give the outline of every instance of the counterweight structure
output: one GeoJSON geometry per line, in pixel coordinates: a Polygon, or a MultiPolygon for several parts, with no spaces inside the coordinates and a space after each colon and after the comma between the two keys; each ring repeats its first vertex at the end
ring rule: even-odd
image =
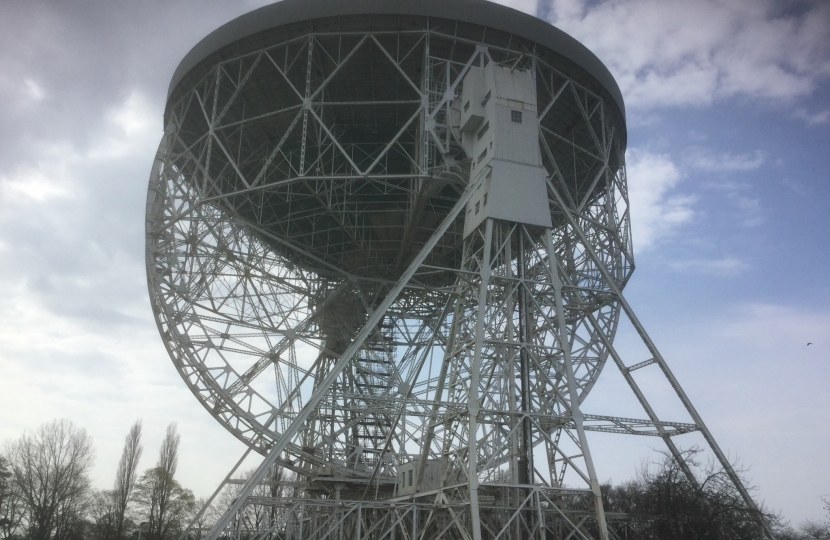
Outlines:
{"type": "Polygon", "coordinates": [[[700,431],[745,498],[748,519],[755,519],[756,507],[621,293],[633,269],[624,160],[626,129],[620,91],[603,65],[576,41],[538,19],[481,0],[427,1],[409,6],[390,0],[285,0],[235,20],[207,37],[183,60],[170,86],[163,137],[151,174],[147,205],[147,271],[153,310],[167,350],[185,382],[208,411],[235,436],[266,458],[207,537],[306,539],[330,538],[493,539],[617,537],[625,520],[604,511],[586,431],[661,437],[679,459],[673,436],[700,431]],[[643,407],[643,420],[583,413],[580,406],[610,357],[643,407]],[[651,364],[663,372],[690,416],[687,422],[658,419],[632,373],[651,364]],[[612,343],[622,313],[630,319],[653,356],[626,364],[612,343]]]}

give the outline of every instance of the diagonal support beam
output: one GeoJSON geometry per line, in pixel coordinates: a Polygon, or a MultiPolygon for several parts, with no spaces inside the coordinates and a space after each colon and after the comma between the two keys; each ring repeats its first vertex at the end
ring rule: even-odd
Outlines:
{"type": "Polygon", "coordinates": [[[248,456],[252,450],[252,446],[249,446],[238,461],[226,476],[213,493],[207,500],[197,514],[193,517],[188,526],[184,528],[177,540],[185,540],[188,536],[192,528],[204,514],[219,493],[230,481],[233,475],[248,456]]]}
{"type": "Polygon", "coordinates": [[[382,320],[387,311],[455,220],[463,211],[467,203],[483,181],[483,177],[466,190],[453,208],[420,251],[409,267],[367,321],[353,341],[310,397],[307,403],[276,442],[255,472],[244,485],[237,498],[210,531],[206,540],[216,540],[228,526],[233,518],[243,506],[253,490],[280,456],[323,398],[342,371],[347,366],[366,340],[382,320]]]}
{"type": "Polygon", "coordinates": [[[393,58],[385,48],[374,35],[370,35],[371,38],[375,43],[388,60],[394,65],[397,70],[405,79],[409,84],[422,99],[424,97],[419,86],[414,83],[405,71],[401,68],[399,63],[393,58]]]}
{"type": "MultiPolygon", "coordinates": [[[[239,379],[228,387],[228,392],[231,398],[236,395],[245,388],[248,384],[268,367],[276,362],[272,359],[272,355],[280,355],[288,348],[292,340],[285,336],[280,341],[269,349],[268,353],[261,358],[244,373],[240,375],[239,379]]],[[[293,328],[292,334],[296,334],[304,331],[310,326],[317,321],[321,312],[331,304],[347,286],[348,282],[346,281],[332,291],[320,305],[317,310],[293,328]]]]}
{"type": "Polygon", "coordinates": [[[603,276],[607,285],[617,298],[632,324],[677,395],[706,440],[721,465],[749,508],[758,514],[765,532],[770,539],[774,538],[771,528],[762,517],[761,511],[748,492],[729,461],[707,427],[650,337],[623,295],[613,276],[593,248],[570,210],[565,204],[557,189],[551,184],[550,179],[546,179],[548,186],[554,197],[557,204],[565,216],[568,223],[575,231],[589,256],[603,276]]]}
{"type": "Polygon", "coordinates": [[[600,540],[608,540],[608,534],[600,488],[584,429],[584,419],[581,411],[571,355],[570,345],[567,341],[568,331],[565,319],[565,312],[562,294],[562,283],[559,267],[554,248],[551,229],[546,229],[546,241],[549,261],[549,269],[554,290],[554,295],[559,329],[559,342],[562,349],[568,387],[572,417],[575,424],[585,466],[589,476],[591,489],[593,493],[595,505],[597,524],[600,540]]]}

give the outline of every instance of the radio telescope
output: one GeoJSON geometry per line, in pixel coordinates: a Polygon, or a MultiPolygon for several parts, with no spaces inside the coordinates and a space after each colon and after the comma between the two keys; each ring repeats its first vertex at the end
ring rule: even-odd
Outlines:
{"type": "Polygon", "coordinates": [[[752,509],[755,505],[621,293],[633,269],[625,166],[626,126],[621,92],[603,63],[579,43],[541,20],[483,0],[286,0],[237,18],[206,37],[183,59],[171,82],[164,118],[165,130],[151,174],[147,202],[147,275],[154,314],[170,358],[195,396],[229,432],[266,458],[207,536],[294,539],[351,538],[616,538],[618,523],[605,514],[586,431],[658,436],[679,459],[673,437],[700,431],[752,509]],[[644,420],[583,413],[580,407],[608,360],[619,368],[643,408],[644,420]],[[658,418],[632,372],[654,364],[670,382],[692,420],[675,423],[658,418]],[[631,319],[652,357],[626,364],[612,345],[621,314],[631,319]],[[277,498],[255,491],[276,463],[293,476],[277,498]],[[267,519],[252,521],[245,509],[265,507],[267,519]]]}

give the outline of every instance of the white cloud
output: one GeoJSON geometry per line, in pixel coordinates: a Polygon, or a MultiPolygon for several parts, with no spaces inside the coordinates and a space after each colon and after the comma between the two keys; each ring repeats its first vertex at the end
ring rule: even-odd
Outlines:
{"type": "Polygon", "coordinates": [[[0,201],[9,202],[15,202],[24,204],[29,201],[42,202],[48,199],[66,197],[70,195],[69,190],[54,178],[47,175],[40,168],[36,168],[17,172],[11,177],[0,176],[0,201]]]}
{"type": "Polygon", "coordinates": [[[161,118],[157,111],[145,96],[135,90],[129,94],[124,102],[106,113],[107,124],[111,129],[104,133],[90,150],[88,156],[95,160],[119,158],[130,154],[152,156],[161,137],[161,118]]]}
{"type": "Polygon", "coordinates": [[[36,102],[42,101],[45,98],[46,94],[43,88],[35,81],[31,79],[26,79],[24,83],[26,87],[26,90],[30,99],[36,102]]]}
{"type": "Polygon", "coordinates": [[[36,162],[5,173],[0,168],[0,208],[5,205],[27,205],[33,203],[40,203],[53,198],[63,198],[72,196],[70,166],[77,162],[77,155],[69,145],[65,144],[43,145],[36,162]]]}
{"type": "Polygon", "coordinates": [[[627,172],[631,213],[633,242],[636,250],[646,249],[660,240],[673,234],[678,226],[691,220],[694,214],[693,205],[694,197],[678,194],[674,191],[682,177],[681,172],[668,155],[634,150],[627,151],[627,172]]]}
{"type": "Polygon", "coordinates": [[[783,185],[794,193],[803,196],[808,195],[810,191],[803,181],[790,177],[784,177],[781,181],[783,185]]]}
{"type": "MultiPolygon", "coordinates": [[[[720,195],[730,206],[734,217],[742,227],[755,227],[763,224],[766,220],[763,203],[757,194],[756,185],[751,181],[737,181],[728,176],[719,176],[707,182],[706,186],[710,189],[718,191],[720,195]]],[[[714,161],[712,171],[719,171],[734,172],[735,169],[724,168],[720,169],[713,167],[719,163],[714,161]]],[[[758,181],[751,176],[749,180],[758,181]]],[[[741,159],[735,161],[740,165],[741,159]]]]}
{"type": "Polygon", "coordinates": [[[596,2],[585,0],[555,0],[549,12],[551,22],[584,43],[608,66],[620,85],[627,103],[634,108],[646,109],[674,105],[705,105],[718,98],[737,96],[790,100],[810,94],[821,81],[830,77],[830,42],[827,38],[827,29],[830,25],[830,4],[823,2],[803,3],[798,13],[781,13],[773,0],[607,0],[596,2]]]}
{"type": "Polygon", "coordinates": [[[691,148],[686,151],[687,161],[690,166],[696,169],[709,172],[723,172],[746,171],[757,169],[765,162],[765,155],[763,151],[757,150],[750,154],[714,153],[708,150],[700,148],[691,148]]]}
{"type": "Polygon", "coordinates": [[[748,268],[748,264],[732,256],[719,259],[693,259],[681,261],[676,261],[669,264],[669,267],[676,271],[698,273],[720,276],[729,276],[739,274],[748,268]]]}
{"type": "Polygon", "coordinates": [[[797,109],[794,113],[794,117],[804,120],[810,126],[830,124],[830,109],[827,109],[815,112],[811,112],[805,109],[797,109]]]}
{"type": "Polygon", "coordinates": [[[157,128],[160,118],[153,117],[155,110],[143,94],[137,91],[133,91],[128,96],[124,103],[119,107],[109,113],[108,117],[111,122],[122,129],[125,135],[130,136],[157,128]]]}
{"type": "Polygon", "coordinates": [[[737,195],[733,197],[741,219],[741,225],[745,227],[755,227],[764,223],[766,219],[763,213],[763,209],[760,198],[742,195],[737,195]]]}

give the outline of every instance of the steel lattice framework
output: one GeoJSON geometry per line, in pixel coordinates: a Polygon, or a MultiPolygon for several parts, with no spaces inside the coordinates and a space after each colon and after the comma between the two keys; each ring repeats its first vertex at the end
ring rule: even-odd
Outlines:
{"type": "Polygon", "coordinates": [[[560,54],[532,40],[480,24],[423,15],[321,16],[273,27],[211,53],[171,88],[164,134],[151,175],[147,203],[147,270],[152,306],[166,348],[185,382],[208,411],[237,438],[267,458],[209,537],[216,538],[228,529],[255,538],[609,538],[625,522],[604,513],[585,431],[659,436],[679,458],[672,436],[700,430],[754,510],[754,505],[621,293],[633,269],[624,160],[625,126],[621,107],[601,83],[560,54]],[[490,219],[464,238],[464,209],[482,178],[470,177],[470,161],[457,140],[458,97],[469,68],[491,64],[531,71],[536,82],[540,146],[545,167],[552,229],[490,219]],[[579,407],[610,356],[643,406],[646,420],[584,414],[579,407]],[[657,417],[631,373],[652,363],[660,367],[691,415],[692,422],[666,422],[657,417]],[[627,366],[611,344],[622,312],[632,320],[654,357],[627,366]],[[294,473],[289,490],[256,491],[274,463],[294,473]]]}

